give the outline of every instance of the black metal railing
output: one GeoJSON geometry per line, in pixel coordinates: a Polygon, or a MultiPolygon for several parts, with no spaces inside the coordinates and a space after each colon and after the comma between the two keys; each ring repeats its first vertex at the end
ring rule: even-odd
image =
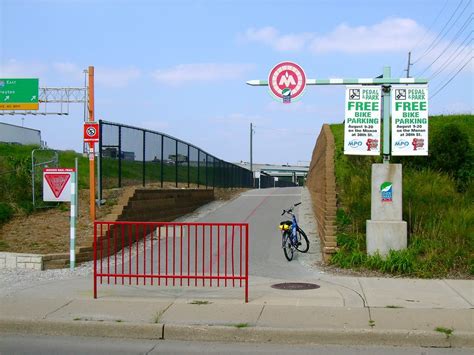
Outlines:
{"type": "MultiPolygon", "coordinates": [[[[99,153],[100,157],[99,188],[100,200],[102,196],[102,188],[114,188],[132,185],[146,185],[157,184],[163,187],[165,182],[178,186],[214,188],[219,187],[253,187],[253,179],[251,171],[231,163],[221,160],[193,145],[165,134],[131,126],[100,120],[100,134],[99,153]]],[[[273,187],[273,183],[264,184],[273,187]]]]}

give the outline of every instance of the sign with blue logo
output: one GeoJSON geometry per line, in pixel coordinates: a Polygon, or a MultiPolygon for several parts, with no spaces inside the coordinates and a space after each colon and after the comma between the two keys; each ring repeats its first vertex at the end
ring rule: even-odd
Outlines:
{"type": "Polygon", "coordinates": [[[381,88],[379,87],[356,85],[358,86],[347,86],[346,91],[344,147],[344,153],[350,155],[380,155],[380,137],[381,115],[381,88]]]}
{"type": "Polygon", "coordinates": [[[380,185],[381,198],[382,202],[392,202],[393,200],[393,186],[392,182],[385,182],[380,185]]]}

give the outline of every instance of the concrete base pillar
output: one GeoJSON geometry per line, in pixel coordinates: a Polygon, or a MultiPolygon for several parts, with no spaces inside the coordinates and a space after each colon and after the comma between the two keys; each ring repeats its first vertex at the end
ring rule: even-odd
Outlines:
{"type": "Polygon", "coordinates": [[[371,220],[367,221],[366,237],[367,251],[369,255],[373,254],[377,252],[381,255],[387,255],[390,250],[399,250],[406,249],[407,245],[407,223],[402,220],[402,164],[372,164],[371,212],[371,220]]]}
{"type": "Polygon", "coordinates": [[[372,255],[378,252],[382,257],[388,254],[390,250],[402,250],[407,248],[407,223],[404,221],[377,221],[367,220],[367,239],[366,237],[367,251],[368,255],[372,255]]]}

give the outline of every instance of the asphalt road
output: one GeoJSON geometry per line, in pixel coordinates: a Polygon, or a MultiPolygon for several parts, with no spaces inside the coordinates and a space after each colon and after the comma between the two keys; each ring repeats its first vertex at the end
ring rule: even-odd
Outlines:
{"type": "MultiPolygon", "coordinates": [[[[244,231],[239,227],[211,227],[179,227],[151,228],[145,232],[144,244],[127,247],[132,255],[131,261],[126,255],[123,259],[121,253],[99,262],[99,271],[108,273],[137,274],[165,274],[180,275],[188,273],[197,276],[201,275],[232,274],[239,276],[245,273],[245,249],[244,231]]],[[[299,262],[300,253],[295,252],[295,259],[291,263],[285,259],[281,245],[281,236],[278,226],[280,221],[291,219],[290,215],[281,216],[282,211],[301,201],[301,187],[250,190],[197,221],[198,222],[229,223],[248,223],[250,228],[249,237],[249,275],[267,278],[274,278],[292,281],[304,280],[315,275],[313,271],[299,262]]],[[[191,284],[201,284],[209,282],[191,280],[191,284]]],[[[175,284],[173,279],[161,281],[167,284],[175,284]]],[[[121,235],[115,237],[120,245],[121,235]]],[[[125,277],[124,284],[131,283],[125,277]]],[[[122,278],[117,281],[122,284],[122,278]]],[[[144,282],[151,283],[150,279],[144,282]]],[[[132,284],[138,281],[132,280],[132,284]]]]}
{"type": "Polygon", "coordinates": [[[157,341],[145,340],[81,337],[35,336],[31,335],[27,337],[18,335],[2,334],[0,340],[0,354],[33,354],[37,355],[68,354],[204,354],[269,354],[284,355],[288,354],[307,355],[376,355],[380,354],[389,355],[471,355],[473,349],[423,348],[419,347],[411,348],[407,347],[367,346],[301,345],[261,344],[192,342],[163,340],[157,341]]]}

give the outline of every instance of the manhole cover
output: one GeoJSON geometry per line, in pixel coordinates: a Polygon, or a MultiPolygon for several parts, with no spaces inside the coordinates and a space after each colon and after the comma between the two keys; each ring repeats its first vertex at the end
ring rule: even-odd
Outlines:
{"type": "Polygon", "coordinates": [[[320,286],[316,284],[310,283],[278,283],[280,284],[275,284],[271,286],[272,288],[286,290],[305,290],[316,289],[320,288],[320,286]]]}

